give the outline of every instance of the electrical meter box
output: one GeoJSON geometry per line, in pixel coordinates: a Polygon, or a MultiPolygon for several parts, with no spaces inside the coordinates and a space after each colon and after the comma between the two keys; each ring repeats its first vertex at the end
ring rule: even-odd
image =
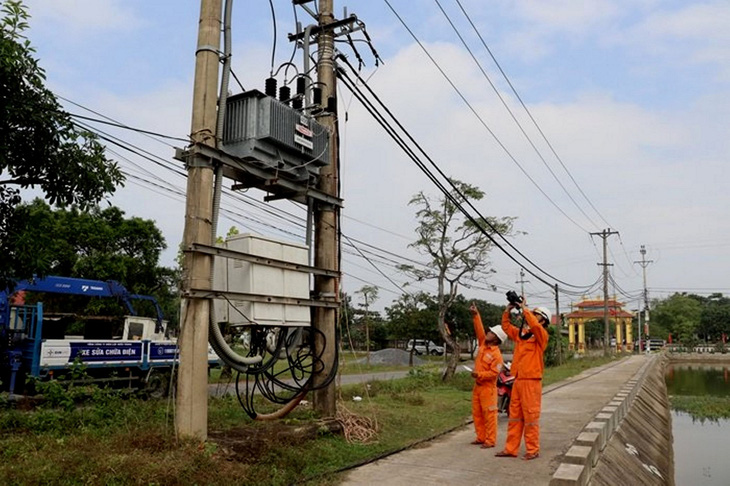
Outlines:
{"type": "MultiPolygon", "coordinates": [[[[214,289],[225,291],[310,300],[309,273],[281,268],[231,258],[215,257],[215,274],[214,289]]],[[[227,322],[234,325],[250,325],[254,323],[258,325],[285,326],[309,326],[311,322],[310,308],[306,306],[261,302],[217,299],[215,305],[215,319],[219,322],[227,322]]],[[[274,239],[256,235],[245,234],[228,237],[225,244],[227,249],[261,257],[297,264],[308,265],[308,248],[304,245],[274,239]]]]}

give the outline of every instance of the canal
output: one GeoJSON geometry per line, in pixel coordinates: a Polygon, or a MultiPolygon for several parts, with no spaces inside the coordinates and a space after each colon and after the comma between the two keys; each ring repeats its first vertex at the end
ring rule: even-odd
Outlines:
{"type": "Polygon", "coordinates": [[[667,368],[666,377],[667,389],[672,405],[672,418],[675,470],[675,481],[677,486],[730,486],[730,419],[721,417],[728,417],[730,406],[730,365],[673,364],[667,368]]]}

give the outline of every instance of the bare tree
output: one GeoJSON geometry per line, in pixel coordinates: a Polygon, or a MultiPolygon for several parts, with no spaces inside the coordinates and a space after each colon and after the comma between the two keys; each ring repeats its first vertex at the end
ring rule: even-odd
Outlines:
{"type": "Polygon", "coordinates": [[[370,349],[369,326],[369,305],[375,302],[378,297],[378,288],[374,286],[365,285],[361,289],[355,292],[363,295],[364,303],[360,305],[365,309],[364,319],[365,329],[366,351],[366,364],[370,365],[370,349]]]}
{"type": "MultiPolygon", "coordinates": [[[[449,197],[434,198],[419,192],[408,203],[417,207],[418,226],[416,232],[419,238],[409,245],[431,259],[424,268],[401,264],[400,269],[418,281],[429,280],[436,280],[438,285],[437,295],[438,305],[438,330],[445,343],[449,357],[443,379],[448,380],[453,376],[461,351],[457,341],[444,322],[446,314],[457,295],[459,285],[466,280],[474,282],[486,282],[489,275],[494,272],[487,255],[493,247],[492,237],[493,228],[503,235],[512,234],[513,217],[493,218],[495,217],[467,219],[454,202],[449,197]]],[[[456,189],[451,191],[451,197],[461,205],[467,200],[476,201],[483,199],[484,194],[479,188],[457,180],[450,179],[456,189]]]]}

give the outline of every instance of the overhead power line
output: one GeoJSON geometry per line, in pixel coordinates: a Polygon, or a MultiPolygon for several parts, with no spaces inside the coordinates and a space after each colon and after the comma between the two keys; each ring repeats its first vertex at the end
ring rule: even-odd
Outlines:
{"type": "Polygon", "coordinates": [[[597,228],[599,227],[577,202],[566,188],[562,182],[557,176],[544,157],[513,112],[485,70],[448,14],[442,6],[439,0],[434,0],[440,10],[475,63],[509,114],[538,157],[561,188],[571,201],[587,220],[597,228]]]}
{"type": "Polygon", "coordinates": [[[489,126],[447,74],[444,70],[398,13],[392,6],[388,0],[384,1],[411,36],[416,42],[452,88],[498,145],[508,157],[520,170],[523,174],[544,197],[567,219],[582,231],[586,233],[590,232],[568,215],[542,188],[533,178],[489,126]]]}
{"type": "Polygon", "coordinates": [[[613,227],[603,216],[583,190],[554,148],[552,144],[548,139],[536,120],[513,85],[511,81],[494,55],[481,34],[460,1],[456,0],[456,2],[480,40],[482,44],[517,98],[545,142],[548,146],[555,157],[578,190],[591,207],[605,224],[609,227],[613,227]]]}
{"type": "MultiPolygon", "coordinates": [[[[376,120],[413,161],[456,207],[491,240],[493,244],[512,260],[520,266],[525,266],[509,252],[488,232],[484,229],[483,225],[472,216],[463,208],[462,203],[456,200],[445,187],[425,165],[416,154],[379,111],[360,89],[359,85],[364,86],[368,92],[372,96],[408,139],[460,197],[496,235],[533,267],[550,278],[566,286],[576,288],[584,288],[588,286],[578,286],[568,283],[556,278],[536,264],[521,252],[494,227],[489,222],[458,189],[398,120],[367,83],[346,59],[342,57],[350,69],[357,77],[358,83],[353,82],[345,70],[340,70],[338,74],[346,86],[376,120]]],[[[530,269],[525,268],[531,275],[552,288],[552,284],[530,269]]]]}

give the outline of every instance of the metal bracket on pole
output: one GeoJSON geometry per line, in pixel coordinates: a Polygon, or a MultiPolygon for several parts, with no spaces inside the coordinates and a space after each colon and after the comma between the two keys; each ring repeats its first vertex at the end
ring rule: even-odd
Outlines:
{"type": "Polygon", "coordinates": [[[211,168],[215,165],[212,159],[206,157],[198,156],[183,149],[179,148],[175,148],[175,154],[174,159],[180,160],[184,162],[186,168],[211,168]]]}
{"type": "Polygon", "coordinates": [[[277,196],[282,194],[292,200],[307,205],[307,196],[314,200],[331,206],[342,207],[343,203],[342,199],[328,194],[320,190],[292,180],[277,177],[277,170],[273,168],[261,167],[250,161],[231,156],[223,151],[203,144],[195,144],[187,149],[176,149],[175,159],[185,162],[200,158],[207,159],[211,165],[215,162],[223,163],[223,172],[225,176],[236,181],[247,181],[241,186],[258,188],[277,196]]]}
{"type": "Polygon", "coordinates": [[[295,271],[336,278],[340,276],[339,272],[285,261],[227,249],[196,243],[192,244],[189,251],[199,253],[223,257],[282,269],[295,271]]]}
{"type": "Polygon", "coordinates": [[[212,289],[209,290],[203,289],[192,288],[183,294],[183,298],[197,298],[201,299],[224,298],[233,301],[240,301],[276,304],[292,305],[310,307],[321,307],[335,309],[340,308],[340,303],[335,300],[306,299],[264,295],[240,292],[225,291],[212,289]]]}

